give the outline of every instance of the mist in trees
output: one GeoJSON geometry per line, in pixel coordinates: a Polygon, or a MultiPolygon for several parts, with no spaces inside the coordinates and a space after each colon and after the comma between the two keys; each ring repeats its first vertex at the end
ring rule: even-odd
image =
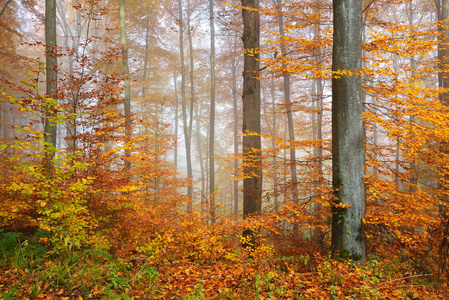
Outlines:
{"type": "MultiPolygon", "coordinates": [[[[229,298],[335,298],[352,295],[380,298],[400,292],[398,280],[413,280],[404,293],[409,296],[438,295],[437,287],[447,292],[449,219],[448,214],[448,60],[448,1],[286,0],[202,1],[198,0],[156,1],[101,0],[97,1],[47,0],[43,3],[30,0],[6,0],[0,3],[1,64],[0,133],[0,217],[0,249],[12,232],[21,243],[26,239],[49,252],[48,260],[97,250],[130,262],[128,286],[100,283],[97,287],[84,284],[76,296],[99,296],[110,287],[110,295],[129,295],[133,289],[145,299],[223,295],[229,298]],[[174,292],[173,273],[189,279],[174,292]],[[208,273],[234,276],[235,284],[219,277],[197,277],[208,273]],[[295,275],[304,274],[300,288],[295,275]],[[352,274],[341,279],[338,272],[352,274]]],[[[61,296],[75,287],[66,285],[61,296]]],[[[5,259],[14,253],[1,250],[5,259]]]]}

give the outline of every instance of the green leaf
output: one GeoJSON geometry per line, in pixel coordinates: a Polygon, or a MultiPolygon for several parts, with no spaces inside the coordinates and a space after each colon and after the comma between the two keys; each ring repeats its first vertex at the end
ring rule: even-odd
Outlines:
{"type": "Polygon", "coordinates": [[[0,144],[0,151],[6,148],[7,146],[7,144],[0,144]]]}

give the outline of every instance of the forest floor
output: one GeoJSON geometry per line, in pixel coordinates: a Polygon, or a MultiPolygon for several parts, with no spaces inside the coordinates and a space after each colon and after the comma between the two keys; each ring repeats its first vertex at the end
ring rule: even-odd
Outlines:
{"type": "Polygon", "coordinates": [[[254,254],[250,259],[239,250],[231,250],[221,259],[195,261],[194,259],[175,259],[165,258],[155,260],[153,256],[131,253],[126,256],[114,256],[103,250],[93,250],[75,251],[56,255],[36,240],[13,233],[3,233],[0,242],[0,299],[192,299],[372,299],[449,299],[449,291],[448,282],[431,274],[419,274],[407,267],[409,263],[398,258],[382,259],[370,255],[363,265],[356,267],[348,263],[325,258],[319,255],[271,256],[262,253],[254,254]]]}

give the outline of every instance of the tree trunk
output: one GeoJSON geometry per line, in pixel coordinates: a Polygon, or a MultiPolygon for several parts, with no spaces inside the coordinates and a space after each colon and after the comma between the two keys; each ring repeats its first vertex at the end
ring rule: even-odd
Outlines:
{"type": "MultiPolygon", "coordinates": [[[[254,56],[244,54],[243,87],[243,93],[242,97],[243,105],[243,123],[242,130],[244,134],[243,141],[243,151],[245,168],[244,169],[245,177],[243,181],[243,216],[247,217],[261,211],[262,189],[262,164],[260,128],[260,81],[257,79],[259,70],[259,47],[260,29],[259,0],[242,0],[242,5],[253,10],[242,9],[243,23],[243,33],[242,40],[245,51],[255,51],[254,56]]],[[[254,231],[250,229],[244,231],[245,242],[242,246],[253,248],[256,246],[254,231]]]]}
{"type": "Polygon", "coordinates": [[[209,142],[209,174],[210,172],[209,179],[210,200],[211,222],[215,224],[215,172],[214,149],[215,127],[215,38],[214,15],[214,9],[213,0],[209,0],[209,8],[210,28],[211,34],[210,38],[211,48],[210,58],[211,68],[211,90],[210,119],[209,142]]]}
{"type": "Polygon", "coordinates": [[[357,73],[352,75],[337,75],[332,78],[332,155],[333,186],[335,197],[332,209],[332,237],[331,241],[332,251],[342,257],[350,258],[352,262],[356,263],[365,259],[365,238],[363,221],[365,214],[364,167],[364,139],[362,93],[362,83],[360,73],[362,66],[362,0],[333,0],[334,31],[333,44],[333,55],[332,72],[348,71],[357,73]]]}
{"type": "Polygon", "coordinates": [[[176,74],[173,75],[173,79],[175,98],[175,136],[174,155],[174,165],[175,171],[177,174],[178,168],[178,130],[179,126],[178,122],[179,122],[178,116],[178,112],[179,108],[178,101],[177,81],[177,77],[176,74]]]}
{"type": "Polygon", "coordinates": [[[187,112],[186,89],[186,76],[184,54],[184,44],[183,25],[182,4],[182,0],[178,0],[179,12],[179,23],[180,37],[179,35],[180,43],[180,49],[181,71],[181,90],[182,104],[183,126],[184,137],[185,143],[187,164],[188,174],[188,178],[189,184],[187,188],[187,192],[189,201],[187,208],[190,212],[192,208],[193,194],[193,186],[191,170],[191,131],[189,128],[187,121],[187,112]],[[190,168],[188,167],[190,163],[190,168]]]}
{"type": "MultiPolygon", "coordinates": [[[[131,94],[129,73],[128,54],[128,48],[126,36],[126,16],[125,9],[124,0],[119,0],[120,10],[120,35],[122,50],[122,59],[123,71],[125,78],[125,86],[124,90],[125,96],[124,106],[125,124],[125,143],[128,144],[130,143],[132,131],[131,124],[131,94]]],[[[125,148],[125,168],[129,170],[131,166],[129,144],[125,148]]]]}
{"type": "MultiPolygon", "coordinates": [[[[233,110],[233,115],[234,121],[233,119],[234,142],[234,155],[237,155],[239,151],[238,138],[238,114],[237,91],[237,63],[234,55],[231,62],[232,84],[233,110]]],[[[238,165],[238,161],[237,157],[234,161],[234,214],[237,215],[239,211],[239,194],[238,165]]]]}
{"type": "MultiPolygon", "coordinates": [[[[46,94],[50,99],[57,91],[58,71],[57,52],[56,23],[56,0],[45,0],[45,29],[46,51],[46,94]]],[[[50,143],[52,147],[56,147],[57,131],[57,125],[55,121],[56,116],[56,112],[50,111],[54,108],[52,107],[47,109],[44,127],[45,135],[44,142],[50,143]]]]}
{"type": "MultiPolygon", "coordinates": [[[[287,111],[288,134],[290,143],[294,143],[295,139],[294,125],[293,123],[292,106],[290,94],[290,78],[285,71],[283,76],[284,100],[286,105],[287,111]]],[[[290,152],[290,171],[292,191],[292,199],[294,203],[298,203],[298,190],[297,183],[296,160],[296,149],[292,145],[289,150],[290,152]]],[[[274,0],[277,7],[278,13],[278,28],[280,36],[281,41],[283,36],[285,35],[284,29],[284,25],[282,9],[282,0],[274,0]]],[[[285,44],[281,42],[280,44],[282,57],[286,57],[287,53],[286,52],[285,44]]],[[[284,62],[282,62],[281,68],[283,69],[287,68],[284,62]]]]}
{"type": "Polygon", "coordinates": [[[187,25],[189,45],[190,59],[190,96],[189,119],[189,123],[188,127],[189,135],[188,133],[189,139],[189,147],[185,149],[187,153],[186,157],[187,161],[187,171],[190,183],[189,184],[189,188],[190,210],[192,209],[193,199],[193,178],[192,163],[191,152],[192,154],[191,145],[193,125],[193,114],[195,99],[194,73],[193,45],[192,38],[192,29],[190,25],[190,0],[187,1],[188,7],[188,14],[187,25]]]}

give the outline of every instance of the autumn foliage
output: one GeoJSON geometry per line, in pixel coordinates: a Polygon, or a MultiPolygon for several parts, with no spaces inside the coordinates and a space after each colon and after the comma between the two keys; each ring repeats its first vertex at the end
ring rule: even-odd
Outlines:
{"type": "MultiPolygon", "coordinates": [[[[449,73],[446,65],[442,70],[435,53],[442,38],[437,28],[448,25],[430,19],[432,9],[423,1],[417,1],[425,22],[399,20],[401,16],[380,13],[383,7],[412,9],[402,1],[369,2],[365,13],[364,65],[361,73],[332,74],[329,54],[332,42],[330,2],[315,1],[286,1],[281,8],[267,4],[259,10],[267,26],[263,32],[265,40],[259,51],[264,115],[261,152],[243,163],[243,154],[217,150],[217,188],[212,216],[210,191],[198,188],[208,178],[185,178],[172,158],[180,145],[180,138],[174,134],[172,117],[178,118],[177,55],[148,38],[145,49],[135,40],[136,57],[159,66],[162,76],[154,70],[140,78],[142,66],[135,67],[131,85],[151,92],[133,92],[133,114],[124,115],[122,58],[116,20],[107,25],[102,21],[113,19],[115,6],[107,1],[63,1],[65,12],[74,16],[75,29],[66,24],[64,32],[76,29],[84,39],[65,43],[58,48],[58,59],[68,66],[59,68],[59,90],[50,98],[42,92],[45,64],[38,58],[29,58],[10,50],[1,71],[0,184],[0,299],[447,299],[449,292],[449,170],[448,133],[449,106],[438,97],[449,92],[437,85],[437,72],[449,73]],[[359,265],[329,255],[333,194],[331,180],[331,150],[329,86],[332,76],[349,75],[362,76],[364,89],[365,171],[367,261],[359,265]],[[254,175],[243,171],[262,164],[264,180],[262,212],[246,219],[234,214],[228,184],[254,175]],[[276,81],[288,75],[297,89],[296,99],[289,106],[280,100],[281,90],[276,81]],[[57,126],[59,143],[56,147],[44,141],[43,123],[50,115],[57,126]],[[289,110],[296,118],[297,139],[288,139],[286,115],[289,110]],[[245,242],[242,232],[249,228],[255,233],[256,247],[242,248],[245,242]],[[277,30],[279,13],[283,15],[286,34],[282,36],[277,30]],[[23,77],[10,72],[14,60],[25,71],[23,77]],[[6,129],[6,112],[21,119],[6,129]],[[288,160],[287,153],[292,148],[302,155],[294,161],[288,160]],[[189,199],[186,188],[194,183],[194,199],[189,199]],[[293,182],[290,172],[293,163],[299,177],[293,182]],[[145,56],[150,52],[161,54],[160,60],[145,56]],[[172,93],[171,70],[174,74],[176,94],[172,93]],[[127,133],[127,120],[131,120],[131,139],[127,133]]],[[[220,6],[220,23],[231,31],[238,29],[232,12],[241,6],[220,6]]],[[[134,3],[127,8],[140,17],[130,22],[131,40],[140,34],[141,7],[134,3]]],[[[145,5],[145,18],[159,18],[163,11],[148,1],[145,5]]],[[[197,110],[198,144],[202,149],[202,106],[191,100],[197,110]]],[[[13,36],[7,42],[8,48],[16,48],[21,37],[13,36]]],[[[23,43],[29,47],[44,49],[40,43],[23,43]]],[[[197,88],[198,100],[206,94],[201,86],[197,88]]],[[[223,55],[227,62],[237,53],[223,55]]],[[[172,3],[165,2],[164,9],[170,11],[172,3]]],[[[231,82],[224,74],[220,80],[231,82]]]]}

